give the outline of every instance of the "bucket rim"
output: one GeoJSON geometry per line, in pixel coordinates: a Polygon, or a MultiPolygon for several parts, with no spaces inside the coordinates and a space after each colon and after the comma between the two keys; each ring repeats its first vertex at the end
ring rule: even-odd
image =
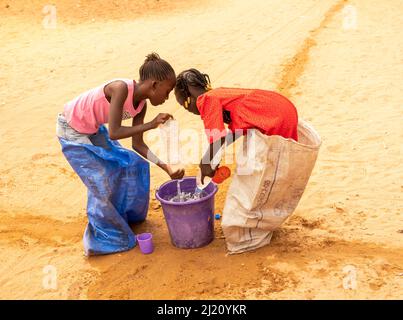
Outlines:
{"type": "Polygon", "coordinates": [[[160,186],[155,192],[156,197],[158,201],[159,201],[163,204],[178,206],[188,205],[191,204],[195,204],[208,200],[212,197],[217,193],[218,189],[217,185],[213,184],[214,188],[213,192],[207,196],[197,200],[194,200],[186,202],[173,202],[162,199],[158,194],[159,190],[169,183],[171,183],[174,181],[181,180],[185,180],[196,179],[196,176],[188,176],[181,179],[171,180],[167,181],[160,186]]]}

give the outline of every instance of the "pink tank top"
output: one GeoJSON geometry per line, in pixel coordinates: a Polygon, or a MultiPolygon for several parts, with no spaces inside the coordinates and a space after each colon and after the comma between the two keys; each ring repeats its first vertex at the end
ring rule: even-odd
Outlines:
{"type": "Polygon", "coordinates": [[[64,109],[64,115],[69,125],[74,129],[81,133],[88,134],[93,134],[97,132],[99,128],[99,126],[108,122],[110,103],[106,98],[104,92],[104,87],[111,82],[118,80],[124,81],[127,85],[128,89],[128,95],[124,103],[123,110],[122,121],[134,117],[144,109],[145,101],[143,99],[135,110],[133,104],[133,94],[135,83],[135,81],[130,79],[115,79],[88,91],[80,95],[71,101],[65,104],[64,109]]]}

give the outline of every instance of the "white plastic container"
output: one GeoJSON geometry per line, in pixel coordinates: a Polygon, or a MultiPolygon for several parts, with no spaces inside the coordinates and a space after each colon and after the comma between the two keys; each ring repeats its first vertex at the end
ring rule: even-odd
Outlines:
{"type": "Polygon", "coordinates": [[[174,119],[170,119],[159,126],[160,129],[163,148],[165,151],[165,160],[168,164],[173,165],[180,165],[179,153],[179,128],[178,121],[174,119]]]}

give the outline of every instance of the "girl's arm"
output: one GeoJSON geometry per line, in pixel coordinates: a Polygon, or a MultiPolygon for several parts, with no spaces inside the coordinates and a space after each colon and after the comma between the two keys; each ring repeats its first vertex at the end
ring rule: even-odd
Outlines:
{"type": "Polygon", "coordinates": [[[233,143],[237,139],[238,139],[240,135],[236,135],[236,134],[232,132],[228,132],[227,136],[223,137],[219,140],[218,140],[214,143],[210,144],[209,147],[202,158],[199,166],[202,174],[201,176],[201,180],[204,185],[204,177],[206,176],[213,177],[216,170],[211,169],[211,163],[217,153],[226,142],[227,146],[233,143]]]}
{"type": "MultiPolygon", "coordinates": [[[[150,161],[154,163],[162,169],[173,179],[181,179],[184,175],[185,171],[182,169],[174,170],[167,164],[161,161],[149,148],[145,143],[143,139],[143,132],[139,132],[132,136],[132,148],[142,156],[150,161]]],[[[142,111],[137,115],[133,119],[133,127],[137,127],[143,125],[147,107],[147,105],[145,105],[142,111]]]]}
{"type": "Polygon", "coordinates": [[[143,122],[140,124],[132,127],[122,126],[122,121],[123,107],[124,103],[127,98],[128,94],[128,90],[126,82],[121,81],[117,81],[108,85],[106,92],[110,97],[109,125],[109,135],[112,140],[117,140],[131,137],[137,134],[156,128],[161,124],[166,122],[170,118],[173,116],[165,113],[160,113],[157,117],[150,122],[144,124],[143,122]]]}

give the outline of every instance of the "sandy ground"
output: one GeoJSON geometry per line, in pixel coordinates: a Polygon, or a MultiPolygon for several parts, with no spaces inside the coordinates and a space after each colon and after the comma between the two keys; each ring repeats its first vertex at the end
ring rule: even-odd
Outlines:
{"type": "MultiPolygon", "coordinates": [[[[403,299],[403,291],[402,138],[403,102],[401,96],[403,68],[402,5],[400,0],[381,1],[371,0],[291,0],[207,1],[201,2],[177,1],[53,1],[57,9],[57,26],[54,30],[43,27],[45,1],[0,1],[0,134],[1,138],[0,191],[0,299],[240,299],[403,299]],[[154,197],[154,190],[169,177],[152,166],[152,199],[147,222],[134,227],[134,232],[149,231],[154,233],[156,249],[154,254],[144,257],[137,248],[125,253],[87,259],[83,254],[81,238],[85,227],[86,190],[65,160],[55,137],[55,117],[64,103],[83,91],[114,77],[137,77],[137,71],[147,53],[155,50],[178,70],[195,66],[210,74],[214,86],[235,86],[263,88],[282,91],[297,105],[300,115],[314,125],[323,138],[323,146],[311,179],[296,212],[275,234],[271,245],[256,251],[227,257],[219,221],[216,225],[216,238],[210,246],[195,250],[179,250],[171,245],[163,214],[154,197]],[[51,289],[45,284],[49,270],[57,272],[57,287],[51,289]],[[356,11],[356,26],[349,24],[350,10],[356,11]]],[[[180,122],[181,128],[202,128],[200,120],[179,109],[172,98],[164,106],[149,109],[148,120],[161,111],[171,112],[180,122]]],[[[216,211],[221,213],[228,185],[226,181],[217,195],[216,211]]],[[[195,166],[187,166],[188,174],[195,173],[195,166]]],[[[125,146],[130,147],[130,141],[122,141],[125,146]]]]}

